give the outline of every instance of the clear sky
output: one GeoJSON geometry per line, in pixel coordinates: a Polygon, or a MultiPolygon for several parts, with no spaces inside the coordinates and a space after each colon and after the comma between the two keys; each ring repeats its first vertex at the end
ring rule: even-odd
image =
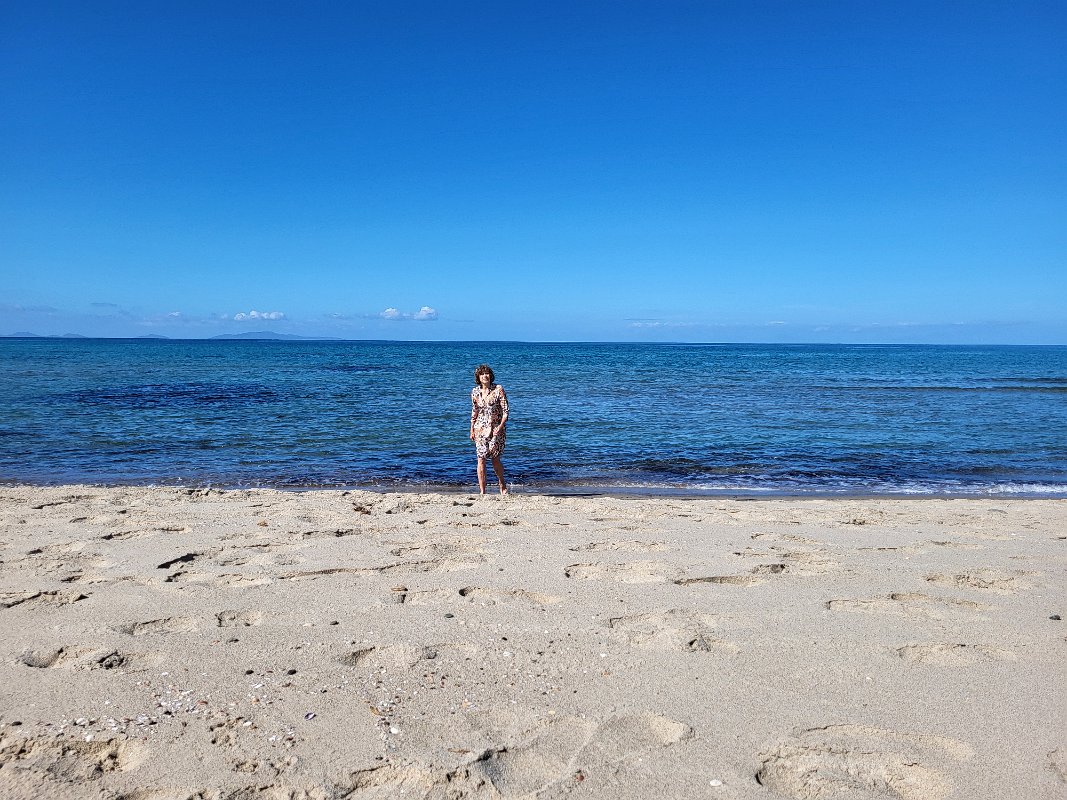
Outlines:
{"type": "Polygon", "coordinates": [[[9,0],[0,6],[0,333],[202,336],[258,330],[351,338],[701,341],[1067,343],[1067,2],[992,2],[829,0],[481,2],[70,2],[9,0]]]}

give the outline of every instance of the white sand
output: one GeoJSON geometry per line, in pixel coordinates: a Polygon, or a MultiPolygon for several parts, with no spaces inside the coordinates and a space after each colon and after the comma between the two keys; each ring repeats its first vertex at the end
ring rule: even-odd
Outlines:
{"type": "Polygon", "coordinates": [[[1067,500],[676,500],[252,491],[69,487],[0,489],[0,798],[242,799],[577,797],[616,798],[1059,798],[1067,796],[1067,622],[1049,618],[1067,615],[1067,500]]]}

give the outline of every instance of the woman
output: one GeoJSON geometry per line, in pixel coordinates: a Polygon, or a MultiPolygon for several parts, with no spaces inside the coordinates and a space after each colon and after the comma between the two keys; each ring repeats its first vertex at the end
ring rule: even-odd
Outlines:
{"type": "Polygon", "coordinates": [[[475,442],[477,457],[477,474],[481,495],[486,494],[486,458],[491,459],[498,480],[501,495],[508,494],[503,467],[500,458],[504,449],[508,414],[508,402],[503,387],[494,383],[495,376],[492,369],[485,363],[476,368],[474,375],[476,384],[471,393],[472,406],[470,432],[470,439],[475,442]]]}

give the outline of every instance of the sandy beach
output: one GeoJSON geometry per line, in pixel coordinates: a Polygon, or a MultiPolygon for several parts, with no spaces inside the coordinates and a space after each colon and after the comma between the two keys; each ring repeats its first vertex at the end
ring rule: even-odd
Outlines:
{"type": "Polygon", "coordinates": [[[1067,502],[1050,500],[822,499],[688,499],[252,491],[67,486],[0,489],[0,797],[9,798],[231,799],[583,797],[612,798],[1057,798],[1067,794],[1067,551],[1067,502]]]}

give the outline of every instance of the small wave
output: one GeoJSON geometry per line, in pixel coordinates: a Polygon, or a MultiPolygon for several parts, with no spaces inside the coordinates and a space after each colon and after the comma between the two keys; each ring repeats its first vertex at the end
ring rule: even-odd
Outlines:
{"type": "Polygon", "coordinates": [[[530,482],[530,488],[551,493],[557,490],[581,490],[587,493],[611,493],[621,491],[631,494],[656,496],[661,494],[682,495],[725,495],[840,496],[865,496],[991,497],[1007,496],[1025,498],[1067,497],[1067,485],[1054,483],[967,484],[948,482],[885,482],[857,481],[808,484],[797,482],[745,482],[723,481],[663,482],[592,480],[570,480],[557,482],[530,482]]]}

